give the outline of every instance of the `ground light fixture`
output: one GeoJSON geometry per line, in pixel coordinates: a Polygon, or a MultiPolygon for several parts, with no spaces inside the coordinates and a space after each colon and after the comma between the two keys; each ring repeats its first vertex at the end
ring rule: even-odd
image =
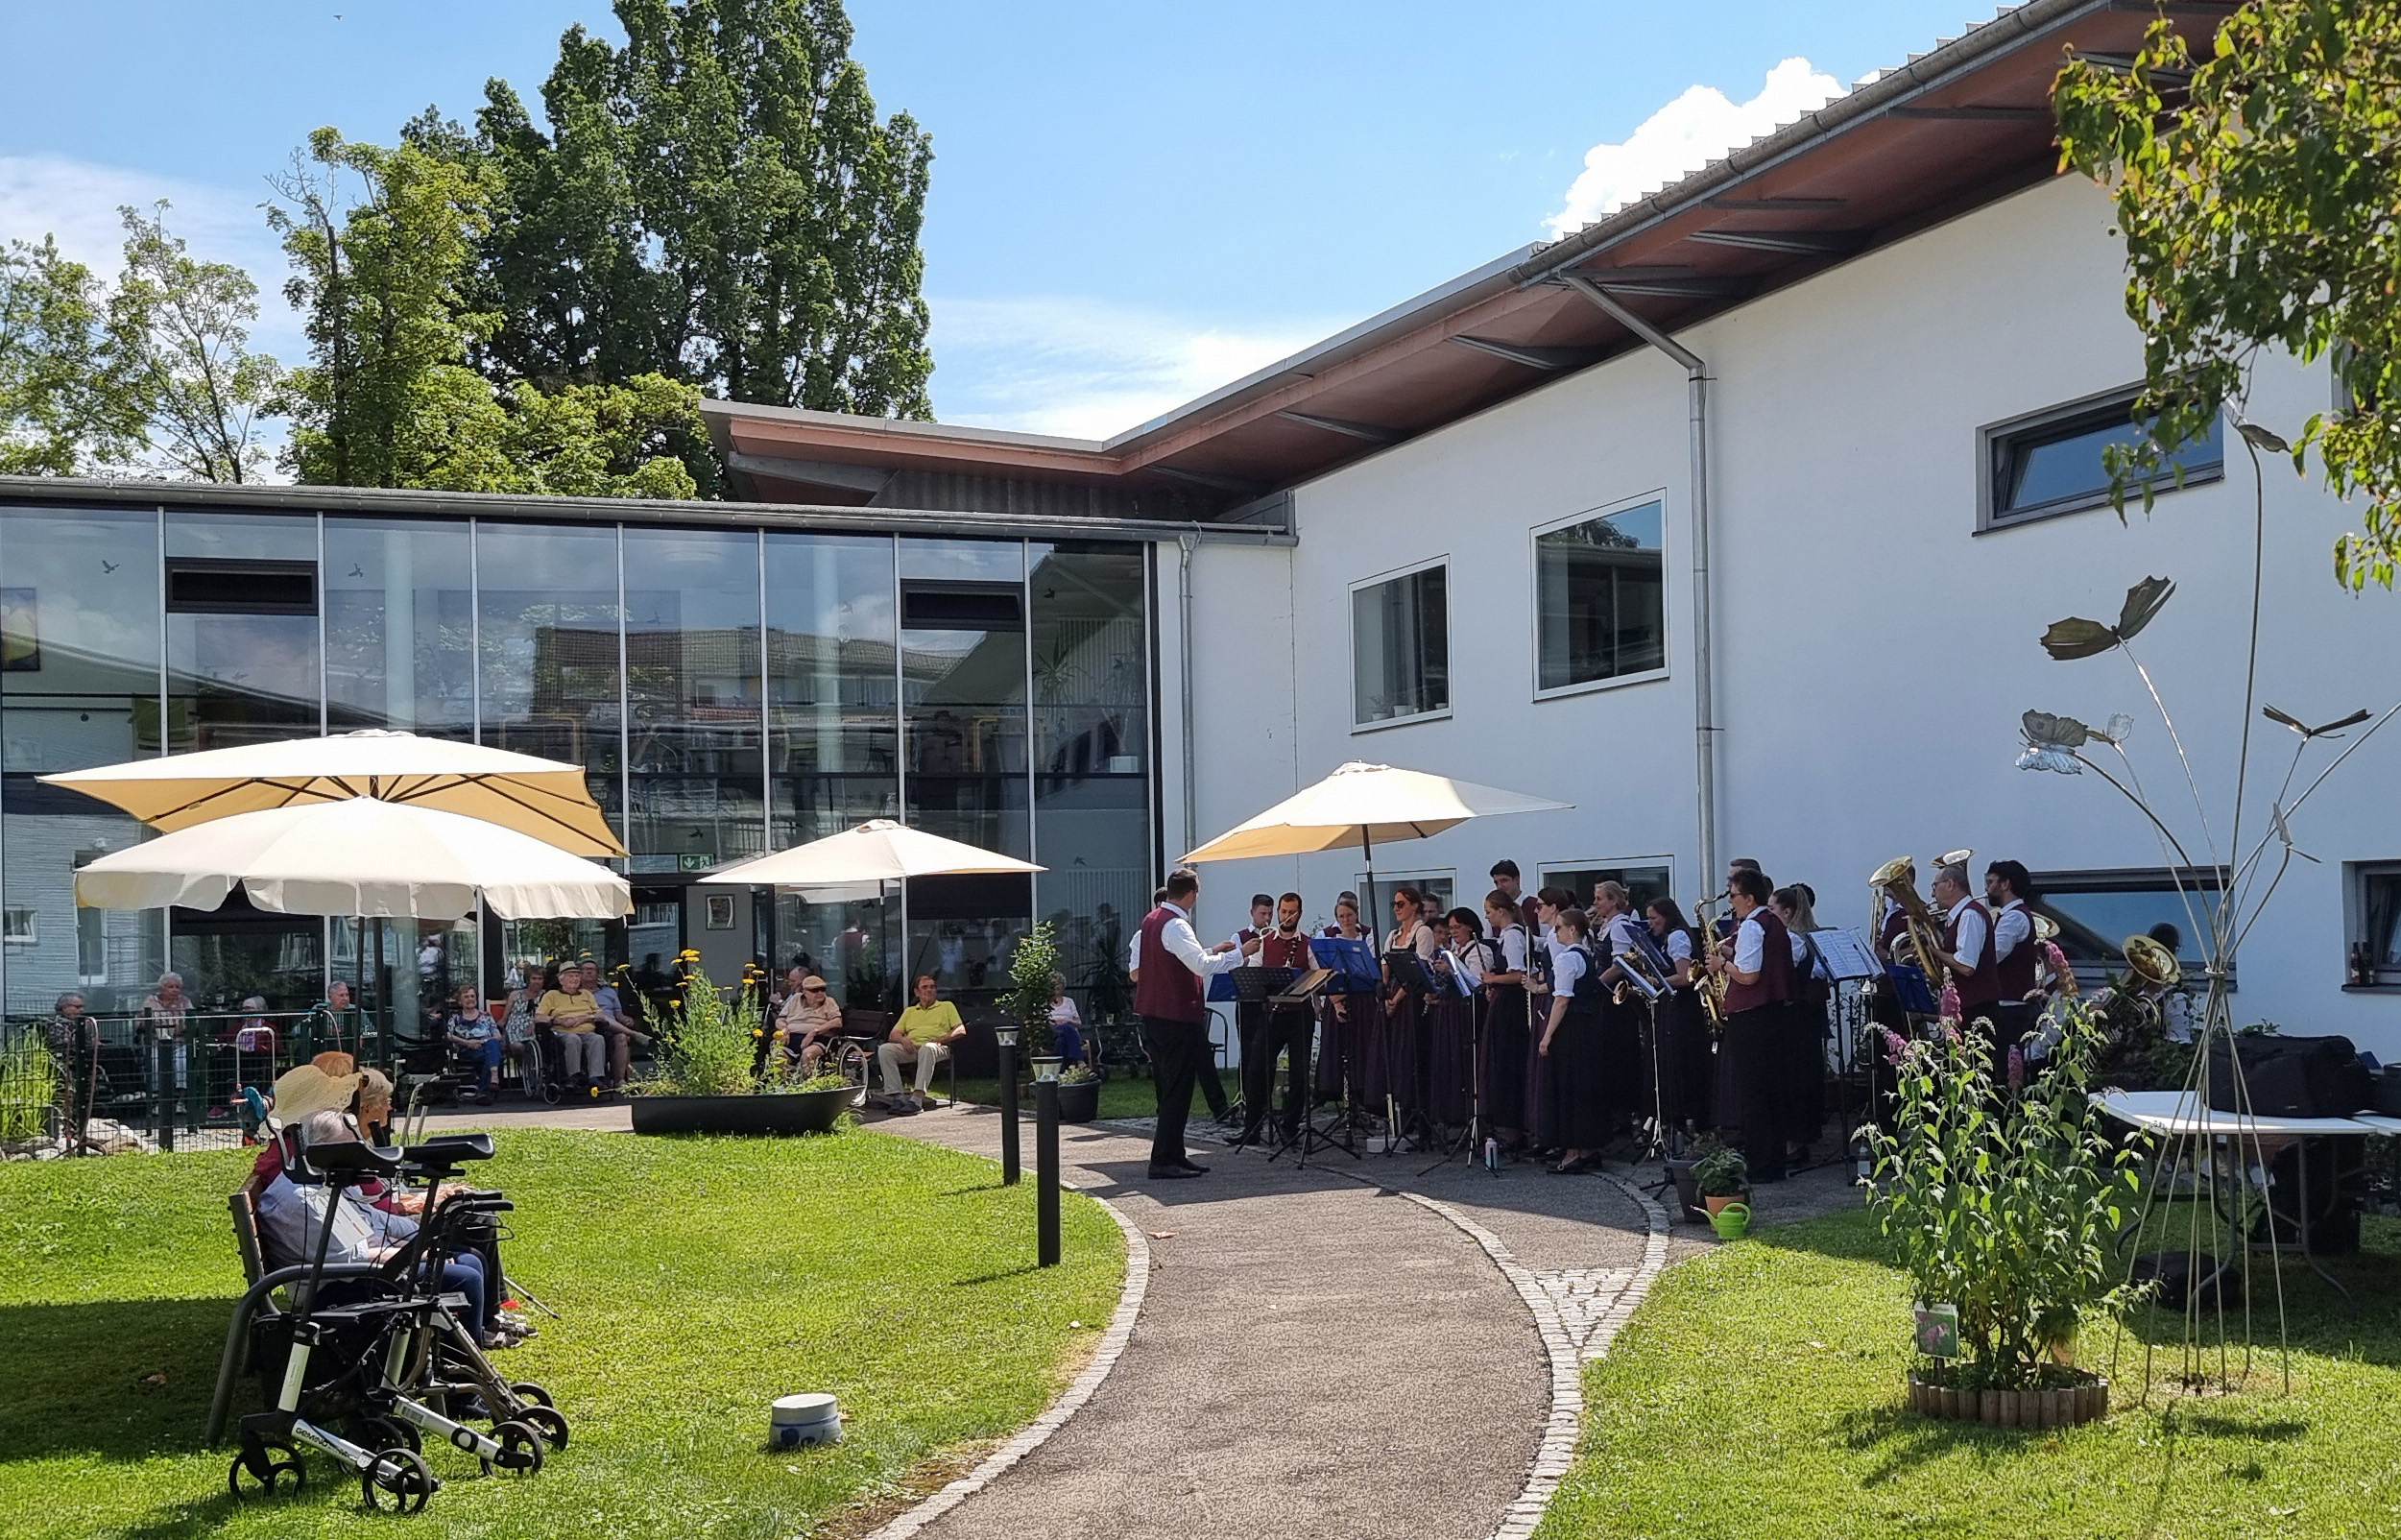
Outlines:
{"type": "Polygon", "coordinates": [[[1056,1054],[1035,1056],[1034,1061],[1037,1112],[1037,1198],[1038,1263],[1042,1267],[1056,1265],[1061,1258],[1060,1222],[1059,1104],[1059,1077],[1064,1060],[1056,1054]]]}
{"type": "Polygon", "coordinates": [[[1016,1185],[1020,1175],[1020,1116],[1017,1074],[1017,1052],[1022,1028],[1013,1023],[996,1026],[995,1035],[998,1049],[998,1078],[1001,1119],[1001,1162],[1003,1186],[1016,1185]]]}

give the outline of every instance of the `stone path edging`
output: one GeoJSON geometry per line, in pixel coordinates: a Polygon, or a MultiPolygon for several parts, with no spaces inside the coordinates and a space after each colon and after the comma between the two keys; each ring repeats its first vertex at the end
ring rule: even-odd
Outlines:
{"type": "Polygon", "coordinates": [[[1669,1224],[1668,1213],[1642,1188],[1614,1172],[1598,1172],[1644,1211],[1647,1230],[1642,1262],[1606,1308],[1576,1331],[1562,1305],[1568,1292],[1559,1275],[1543,1274],[1525,1266],[1498,1236],[1449,1202],[1384,1184],[1372,1175],[1321,1167],[1333,1173],[1397,1195],[1437,1215],[1477,1241],[1512,1286],[1532,1315],[1550,1366],[1551,1409],[1520,1495],[1504,1514],[1491,1540],[1527,1540],[1537,1528],[1560,1481],[1572,1465],[1585,1408],[1580,1376],[1586,1364],[1600,1356],[1666,1265],[1669,1224]]]}
{"type": "Polygon", "coordinates": [[[981,1490],[1039,1448],[1065,1425],[1097,1391],[1126,1349],[1147,1291],[1151,1263],[1147,1239],[1140,1228],[1108,1200],[1087,1193],[1116,1221],[1126,1240],[1126,1273],[1118,1304],[1088,1364],[1045,1410],[966,1475],[946,1484],[869,1534],[865,1540],[907,1540],[981,1490]]]}

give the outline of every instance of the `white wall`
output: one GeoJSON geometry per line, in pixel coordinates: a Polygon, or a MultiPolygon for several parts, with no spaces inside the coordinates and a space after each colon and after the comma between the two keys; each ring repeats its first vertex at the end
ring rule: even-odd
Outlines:
{"type": "MultiPolygon", "coordinates": [[[[2174,712],[2221,848],[2232,805],[2248,597],[2253,475],[2231,429],[2224,481],[2163,495],[2151,517],[2095,511],[1978,536],[1979,427],[2138,381],[2141,339],[2122,309],[2122,252],[2096,189],[2061,179],[1695,326],[1679,338],[1712,365],[1721,856],[1755,855],[1777,879],[1812,882],[1830,924],[1863,920],[1865,874],[1885,856],[1965,846],[2052,871],[2162,865],[2158,841],[2104,782],[2014,770],[2021,710],[2135,716],[2132,749],[2147,787],[2180,833],[2197,824],[2165,728],[2123,657],[2055,663],[2035,643],[2046,623],[2071,614],[2113,620],[2125,588],[2148,573],[2176,578],[2180,590],[2136,647],[2174,712]]],[[[1580,373],[1309,484],[1296,496],[1299,548],[1272,554],[1206,546],[1198,553],[1200,834],[1213,834],[1351,758],[1441,771],[1575,803],[1573,813],[1493,820],[1381,854],[1378,871],[1453,871],[1462,897],[1479,894],[1493,858],[1581,866],[1671,855],[1681,896],[1707,890],[1696,870],[1684,372],[1647,349],[1580,373]],[[1667,679],[1547,701],[1532,700],[1531,530],[1656,490],[1666,493],[1670,670],[1667,679]],[[1442,554],[1451,557],[1452,714],[1365,733],[1351,730],[1348,590],[1356,581],[1442,554]],[[1261,685],[1286,627],[1301,672],[1293,705],[1261,685]]],[[[2401,762],[2399,726],[2358,753],[2295,820],[2297,842],[2324,864],[2296,863],[2241,955],[2237,1018],[2345,1034],[2388,1059],[2401,1059],[2401,1013],[2389,994],[2343,992],[2342,861],[2401,857],[2387,795],[2401,762]]],[[[2348,598],[2333,582],[2329,548],[2350,516],[2324,493],[2269,465],[2260,697],[2315,721],[2401,694],[2401,594],[2348,598]]],[[[1315,914],[1357,870],[1349,856],[1212,871],[1204,928],[1223,928],[1252,887],[1281,888],[1295,868],[1315,914]]],[[[2248,413],[2288,437],[2330,397],[2325,368],[2263,367],[2248,413]]],[[[2258,833],[2293,739],[2260,724],[2245,843],[2258,833]]]]}

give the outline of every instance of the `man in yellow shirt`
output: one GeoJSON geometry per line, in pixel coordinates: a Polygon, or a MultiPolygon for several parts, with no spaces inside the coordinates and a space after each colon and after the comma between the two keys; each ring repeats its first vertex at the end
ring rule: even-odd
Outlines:
{"type": "Polygon", "coordinates": [[[560,1043],[569,1094],[583,1095],[605,1072],[607,1043],[594,1029],[601,1016],[596,997],[584,987],[581,969],[572,964],[560,967],[559,986],[542,994],[536,1007],[536,1022],[550,1026],[560,1043]]]}
{"type": "Polygon", "coordinates": [[[938,999],[938,986],[933,975],[924,975],[915,980],[915,1003],[902,1011],[887,1042],[876,1050],[884,1090],[895,1115],[911,1115],[922,1110],[921,1103],[929,1092],[935,1068],[951,1054],[952,1047],[966,1037],[966,1029],[953,1002],[938,999]],[[915,1097],[903,1094],[900,1066],[915,1063],[915,1097]]]}

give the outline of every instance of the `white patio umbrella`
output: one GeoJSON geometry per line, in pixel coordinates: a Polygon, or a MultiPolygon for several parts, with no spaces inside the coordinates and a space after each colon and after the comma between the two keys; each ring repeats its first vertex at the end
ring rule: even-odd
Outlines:
{"type": "Polygon", "coordinates": [[[1375,925],[1373,857],[1376,844],[1428,837],[1472,818],[1522,812],[1569,810],[1570,804],[1423,772],[1353,760],[1339,766],[1326,778],[1183,856],[1189,863],[1360,849],[1367,871],[1367,923],[1375,925]]]}
{"type": "Polygon", "coordinates": [[[831,897],[914,877],[980,874],[1031,874],[1046,868],[914,829],[891,820],[876,819],[828,837],[714,870],[696,879],[700,883],[797,889],[831,897]]]}
{"type": "Polygon", "coordinates": [[[213,910],[240,884],[257,908],[282,913],[455,921],[476,910],[478,898],[501,918],[614,919],[632,913],[631,887],[623,877],[539,839],[475,818],[418,806],[361,797],[244,813],[203,823],[94,860],[76,873],[76,902],[86,908],[137,909],[173,905],[213,910]]]}
{"type": "Polygon", "coordinates": [[[592,798],[583,767],[486,746],[385,730],[363,730],[326,736],[285,740],[165,757],[39,777],[112,805],[155,828],[171,832],[214,820],[258,810],[364,797],[481,819],[579,855],[624,855],[626,852],[592,798]]]}

